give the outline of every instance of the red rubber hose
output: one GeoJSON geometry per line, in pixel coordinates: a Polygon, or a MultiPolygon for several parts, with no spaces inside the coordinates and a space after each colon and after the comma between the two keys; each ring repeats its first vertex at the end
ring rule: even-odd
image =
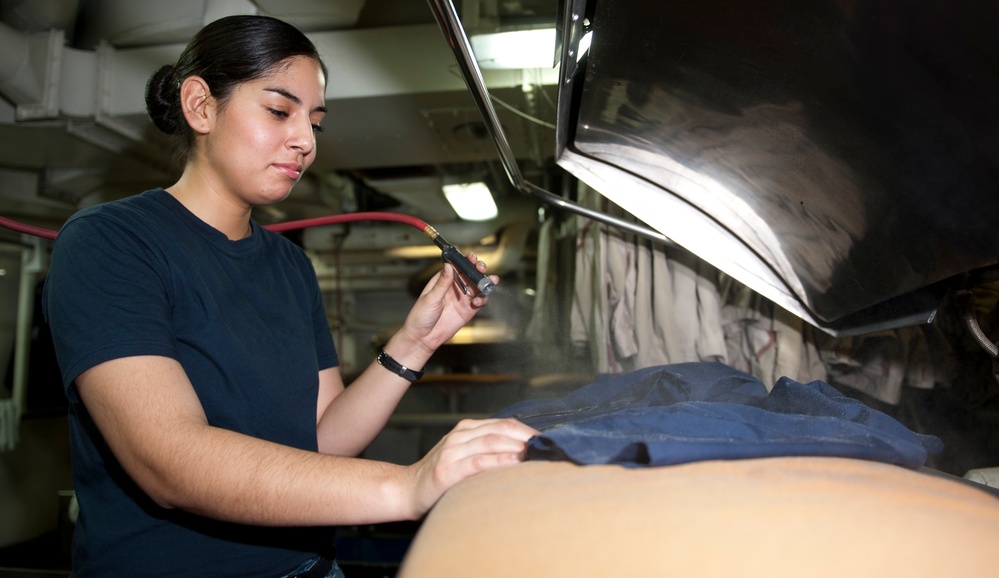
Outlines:
{"type": "MultiPolygon", "coordinates": [[[[280,232],[330,224],[368,220],[389,221],[407,224],[419,229],[433,238],[428,230],[433,231],[425,221],[409,215],[387,212],[360,212],[358,213],[350,213],[265,225],[264,228],[275,232],[280,232]]],[[[56,239],[57,231],[35,226],[28,225],[0,216],[0,226],[7,228],[14,231],[48,239],[56,239]]]]}
{"type": "MultiPolygon", "coordinates": [[[[424,221],[409,215],[387,212],[359,212],[293,221],[263,226],[268,230],[279,232],[317,226],[367,220],[389,221],[407,224],[419,229],[441,249],[443,259],[455,266],[474,284],[482,295],[489,295],[496,286],[491,279],[477,269],[476,265],[471,263],[454,246],[450,244],[431,226],[424,221]]],[[[54,240],[59,235],[56,231],[40,227],[26,225],[0,216],[0,226],[19,232],[54,240]]]]}
{"type": "Polygon", "coordinates": [[[426,230],[429,225],[425,221],[409,215],[387,212],[360,212],[356,213],[349,213],[280,223],[263,226],[268,230],[280,232],[324,225],[367,220],[392,221],[410,225],[421,230],[426,230]]]}
{"type": "Polygon", "coordinates": [[[24,233],[39,237],[50,239],[56,239],[57,232],[49,229],[23,224],[0,216],[0,226],[10,229],[17,232],[24,233]]]}

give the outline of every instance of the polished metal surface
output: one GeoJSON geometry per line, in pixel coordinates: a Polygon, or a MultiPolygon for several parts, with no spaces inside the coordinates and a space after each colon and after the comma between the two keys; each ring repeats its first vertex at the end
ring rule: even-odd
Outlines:
{"type": "Polygon", "coordinates": [[[598,212],[571,202],[548,191],[527,180],[521,170],[490,97],[480,69],[474,57],[468,37],[463,27],[454,3],[450,0],[428,0],[429,5],[451,51],[461,75],[469,89],[477,108],[485,123],[485,127],[495,145],[506,174],[514,188],[539,200],[548,205],[593,219],[661,243],[672,245],[672,241],[659,232],[637,223],[598,212]]]}
{"type": "Polygon", "coordinates": [[[657,230],[804,319],[831,332],[929,320],[939,295],[957,275],[997,264],[999,252],[999,3],[982,1],[928,2],[866,1],[762,2],[601,0],[589,3],[565,1],[558,163],[657,230]],[[574,51],[584,28],[592,30],[592,45],[576,69],[574,51]]]}

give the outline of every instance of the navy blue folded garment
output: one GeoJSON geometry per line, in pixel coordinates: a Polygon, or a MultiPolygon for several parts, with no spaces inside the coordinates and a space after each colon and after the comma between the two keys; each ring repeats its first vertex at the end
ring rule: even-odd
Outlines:
{"type": "Polygon", "coordinates": [[[495,417],[514,417],[542,432],[528,442],[527,459],[569,461],[579,464],[617,464],[632,467],[668,465],[715,459],[738,459],[783,456],[836,456],[878,461],[916,469],[925,464],[928,455],[944,449],[940,438],[913,432],[892,417],[844,395],[820,380],[803,384],[783,376],[769,392],[759,379],[717,362],[697,362],[651,367],[624,374],[601,374],[591,383],[562,397],[521,401],[496,413],[495,417]]]}

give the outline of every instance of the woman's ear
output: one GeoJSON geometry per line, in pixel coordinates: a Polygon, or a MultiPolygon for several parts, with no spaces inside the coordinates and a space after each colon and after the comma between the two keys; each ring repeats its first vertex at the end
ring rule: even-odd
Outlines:
{"type": "Polygon", "coordinates": [[[196,133],[205,134],[210,131],[212,114],[210,103],[212,99],[210,90],[204,79],[198,76],[189,76],[183,82],[180,89],[180,101],[183,113],[189,125],[196,133]]]}

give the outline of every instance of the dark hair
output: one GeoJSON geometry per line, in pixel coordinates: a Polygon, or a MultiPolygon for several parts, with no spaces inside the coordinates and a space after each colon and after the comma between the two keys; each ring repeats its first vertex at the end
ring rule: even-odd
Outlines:
{"type": "Polygon", "coordinates": [[[167,65],[154,72],[147,82],[145,96],[147,112],[154,125],[165,134],[183,136],[177,156],[186,161],[193,147],[193,134],[182,113],[179,90],[184,79],[196,75],[204,79],[220,107],[224,106],[238,84],[267,76],[286,60],[295,56],[307,56],[313,58],[320,64],[324,77],[329,73],[313,43],[300,31],[290,24],[272,17],[247,15],[223,17],[208,24],[197,33],[187,46],[174,66],[167,65]]]}

